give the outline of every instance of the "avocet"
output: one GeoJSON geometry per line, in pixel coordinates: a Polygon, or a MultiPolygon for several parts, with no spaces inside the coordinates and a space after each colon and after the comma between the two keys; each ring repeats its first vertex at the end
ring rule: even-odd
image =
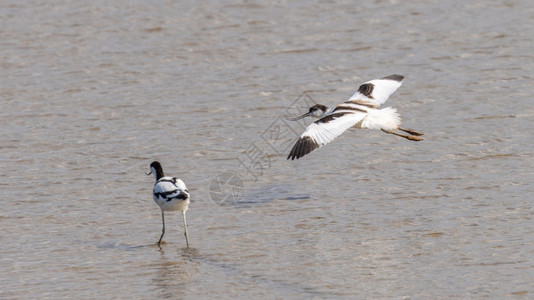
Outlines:
{"type": "Polygon", "coordinates": [[[186,213],[190,200],[190,195],[184,182],[178,178],[165,176],[161,164],[155,160],[150,166],[151,171],[147,175],[153,174],[156,181],[153,190],[153,198],[156,204],[160,207],[162,215],[162,225],[163,223],[162,233],[157,244],[160,245],[165,232],[165,224],[164,211],[180,211],[182,212],[185,231],[186,244],[189,248],[188,229],[187,231],[186,213]]]}
{"type": "Polygon", "coordinates": [[[395,108],[387,107],[382,109],[378,109],[379,106],[386,102],[390,95],[401,86],[404,76],[395,74],[363,83],[350,99],[332,108],[319,104],[310,107],[308,112],[300,116],[289,120],[298,120],[308,116],[311,116],[319,119],[307,127],[304,132],[299,138],[286,159],[298,159],[323,146],[330,142],[340,135],[346,130],[352,127],[366,129],[372,129],[381,130],[386,133],[396,135],[414,141],[421,141],[422,133],[413,130],[400,127],[401,119],[395,108]],[[408,133],[408,135],[393,131],[398,130],[408,133]]]}

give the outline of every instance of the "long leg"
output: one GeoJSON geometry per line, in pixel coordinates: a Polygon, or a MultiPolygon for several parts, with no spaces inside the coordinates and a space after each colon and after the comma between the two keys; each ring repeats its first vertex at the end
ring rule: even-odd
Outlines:
{"type": "Polygon", "coordinates": [[[409,140],[417,141],[421,141],[422,139],[422,138],[415,136],[406,135],[391,131],[382,129],[382,131],[386,133],[396,135],[405,138],[409,140]]]}
{"type": "Polygon", "coordinates": [[[159,247],[160,245],[160,244],[165,233],[165,225],[164,216],[164,212],[162,209],[161,213],[162,211],[162,225],[163,223],[162,233],[157,244],[159,247]]]}
{"type": "Polygon", "coordinates": [[[422,136],[423,134],[410,129],[406,129],[399,127],[398,128],[398,129],[412,135],[418,136],[422,136]]]}
{"type": "Polygon", "coordinates": [[[185,211],[182,211],[183,215],[184,224],[185,232],[184,232],[186,240],[186,244],[189,249],[188,233],[187,225],[186,220],[186,215],[185,211]]]}

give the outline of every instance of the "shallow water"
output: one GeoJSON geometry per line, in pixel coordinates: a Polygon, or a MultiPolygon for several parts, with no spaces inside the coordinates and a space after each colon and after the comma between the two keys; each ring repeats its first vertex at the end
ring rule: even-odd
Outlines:
{"type": "Polygon", "coordinates": [[[98,1],[83,3],[60,1],[5,1],[0,4],[2,69],[0,115],[2,178],[0,298],[163,298],[348,298],[353,299],[532,298],[534,267],[533,149],[534,110],[532,104],[534,6],[528,1],[473,1],[464,4],[427,1],[370,1],[356,5],[349,1],[281,2],[271,5],[249,2],[215,1],[201,5],[193,1],[98,1]],[[404,126],[425,132],[425,141],[416,143],[375,131],[351,130],[321,149],[297,161],[286,161],[288,150],[310,120],[297,123],[285,121],[284,116],[297,114],[311,103],[333,105],[349,98],[361,82],[396,73],[406,75],[403,86],[386,102],[400,111],[404,126]],[[155,244],[161,231],[160,211],[151,198],[153,177],[144,175],[153,160],[159,160],[168,175],[178,176],[187,183],[193,199],[187,216],[192,247],[186,250],[181,215],[168,213],[165,241],[160,250],[155,244]]]}

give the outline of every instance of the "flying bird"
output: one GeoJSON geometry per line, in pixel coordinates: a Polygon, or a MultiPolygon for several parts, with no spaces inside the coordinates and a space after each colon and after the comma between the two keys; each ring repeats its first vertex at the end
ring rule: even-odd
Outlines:
{"type": "Polygon", "coordinates": [[[405,76],[395,74],[369,81],[362,84],[349,100],[342,103],[333,108],[329,108],[321,104],[317,104],[309,108],[308,112],[298,117],[289,119],[295,121],[310,116],[314,117],[319,119],[308,126],[294,145],[287,158],[292,160],[298,159],[327,144],[343,133],[346,130],[352,127],[364,129],[373,129],[380,130],[386,133],[396,135],[414,141],[421,141],[422,133],[409,129],[400,128],[401,119],[395,108],[388,107],[380,109],[377,108],[388,100],[390,95],[400,87],[405,76]],[[393,131],[398,130],[408,133],[408,135],[393,131]]]}

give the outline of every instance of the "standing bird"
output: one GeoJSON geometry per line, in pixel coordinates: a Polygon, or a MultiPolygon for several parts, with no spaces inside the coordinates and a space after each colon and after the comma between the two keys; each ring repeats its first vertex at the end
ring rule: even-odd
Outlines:
{"type": "Polygon", "coordinates": [[[323,146],[330,142],[341,134],[350,127],[381,130],[386,133],[400,136],[413,141],[420,141],[423,134],[409,129],[400,128],[401,121],[400,117],[395,108],[388,107],[381,109],[377,108],[384,103],[395,90],[401,86],[404,76],[400,75],[391,75],[380,79],[376,79],[363,83],[349,100],[343,103],[339,104],[334,108],[329,108],[321,104],[317,104],[311,107],[308,112],[300,116],[289,120],[298,120],[308,116],[312,116],[320,119],[307,127],[290,152],[287,158],[292,160],[301,158],[314,150],[323,146]],[[405,132],[411,135],[401,134],[392,130],[397,130],[397,129],[405,132]]]}
{"type": "Polygon", "coordinates": [[[190,195],[184,182],[176,177],[171,177],[165,176],[160,163],[156,161],[153,161],[150,166],[151,171],[145,175],[153,174],[156,181],[153,190],[153,198],[155,202],[161,209],[163,226],[162,233],[157,244],[159,246],[165,233],[165,226],[164,211],[175,211],[177,210],[182,211],[185,231],[185,235],[187,247],[189,247],[188,234],[186,219],[186,211],[188,210],[188,206],[190,202],[190,195]]]}

